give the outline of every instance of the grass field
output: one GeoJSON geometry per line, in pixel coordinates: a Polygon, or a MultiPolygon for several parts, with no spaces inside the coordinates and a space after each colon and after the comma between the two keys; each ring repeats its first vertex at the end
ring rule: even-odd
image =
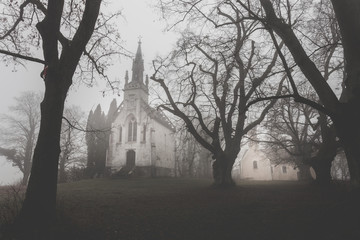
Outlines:
{"type": "Polygon", "coordinates": [[[53,239],[82,239],[86,240],[119,239],[125,240],[132,239],[142,240],[151,239],[177,240],[240,239],[248,240],[277,239],[297,240],[320,239],[333,240],[354,239],[360,239],[360,217],[359,200],[339,187],[325,190],[318,187],[296,182],[283,182],[261,183],[249,182],[242,183],[235,188],[222,190],[210,188],[211,182],[207,180],[185,179],[144,179],[103,179],[87,180],[59,185],[58,194],[58,211],[59,219],[53,239]]]}

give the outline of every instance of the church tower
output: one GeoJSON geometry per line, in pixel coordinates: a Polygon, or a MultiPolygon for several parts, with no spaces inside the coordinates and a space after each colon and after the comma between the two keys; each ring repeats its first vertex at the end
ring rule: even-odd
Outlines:
{"type": "Polygon", "coordinates": [[[135,55],[132,66],[132,74],[130,83],[129,81],[129,75],[127,70],[125,77],[124,94],[124,102],[126,107],[130,107],[135,104],[141,100],[148,104],[148,94],[149,96],[148,87],[148,77],[146,74],[146,79],[144,84],[144,61],[142,55],[141,45],[141,41],[139,39],[137,51],[135,55]]]}

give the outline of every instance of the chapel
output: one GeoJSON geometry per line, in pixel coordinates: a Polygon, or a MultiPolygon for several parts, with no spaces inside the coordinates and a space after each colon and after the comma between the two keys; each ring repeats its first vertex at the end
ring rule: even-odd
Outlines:
{"type": "Polygon", "coordinates": [[[257,128],[255,127],[250,134],[254,140],[249,142],[246,149],[244,149],[244,152],[238,155],[237,162],[234,167],[233,172],[234,179],[241,181],[246,180],[250,180],[273,181],[271,180],[295,181],[299,179],[298,177],[299,171],[295,166],[289,162],[277,161],[270,159],[268,154],[259,145],[258,140],[256,136],[257,128]]]}
{"type": "Polygon", "coordinates": [[[107,151],[106,166],[110,169],[112,174],[125,175],[148,176],[172,176],[174,171],[175,163],[175,137],[174,139],[175,128],[164,114],[160,111],[155,109],[149,105],[149,80],[146,74],[144,83],[144,63],[141,46],[141,41],[139,41],[137,50],[132,65],[131,81],[126,70],[124,89],[123,87],[124,97],[122,102],[118,108],[113,122],[111,125],[111,133],[109,139],[109,147],[107,151]]]}
{"type": "Polygon", "coordinates": [[[268,181],[277,180],[294,181],[298,180],[298,174],[299,170],[293,165],[289,163],[275,163],[270,159],[267,156],[263,150],[259,148],[257,144],[250,144],[249,148],[245,152],[239,160],[237,165],[234,169],[233,174],[235,179],[240,180],[257,180],[268,181]]]}

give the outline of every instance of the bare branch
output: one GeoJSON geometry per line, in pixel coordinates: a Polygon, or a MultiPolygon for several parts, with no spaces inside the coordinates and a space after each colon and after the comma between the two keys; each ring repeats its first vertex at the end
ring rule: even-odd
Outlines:
{"type": "Polygon", "coordinates": [[[40,59],[29,56],[26,56],[19,54],[4,50],[1,50],[0,48],[0,53],[7,55],[12,56],[15,58],[18,58],[34,62],[38,63],[45,64],[45,61],[40,59]]]}
{"type": "Polygon", "coordinates": [[[88,129],[84,128],[77,123],[73,124],[72,122],[65,117],[63,115],[62,119],[63,119],[68,123],[69,127],[70,127],[77,130],[82,132],[95,133],[103,133],[111,131],[111,129],[88,129]]]}

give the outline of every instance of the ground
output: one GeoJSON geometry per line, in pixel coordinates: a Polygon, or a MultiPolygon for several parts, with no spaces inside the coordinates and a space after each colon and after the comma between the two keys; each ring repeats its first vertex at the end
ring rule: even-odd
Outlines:
{"type": "Polygon", "coordinates": [[[54,231],[53,239],[74,239],[99,240],[103,239],[142,240],[151,239],[162,240],[200,240],[219,239],[223,240],[242,239],[246,240],[281,239],[291,240],[316,239],[360,239],[360,209],[356,205],[355,197],[342,187],[336,187],[326,190],[317,186],[295,182],[245,182],[232,189],[219,190],[210,187],[211,181],[207,180],[187,179],[172,179],[168,178],[156,179],[144,178],[140,179],[105,179],[87,180],[59,185],[58,192],[58,208],[59,222],[54,231]]]}

